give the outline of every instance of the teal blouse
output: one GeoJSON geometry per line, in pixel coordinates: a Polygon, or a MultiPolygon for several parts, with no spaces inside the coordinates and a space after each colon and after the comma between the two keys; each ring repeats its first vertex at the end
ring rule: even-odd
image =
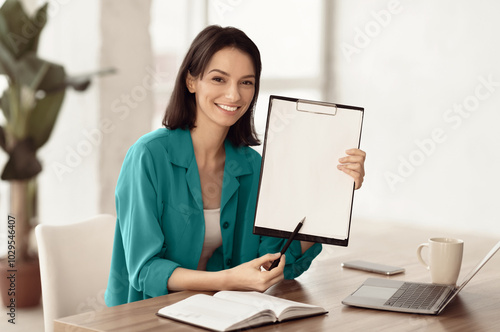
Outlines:
{"type": "MultiPolygon", "coordinates": [[[[106,304],[112,306],[168,294],[167,281],[177,267],[197,269],[203,245],[205,228],[200,180],[190,132],[186,130],[161,128],[143,136],[129,149],[122,166],[115,193],[117,218],[110,272],[105,298],[106,304]]],[[[223,179],[220,212],[220,224],[223,244],[213,254],[207,264],[207,271],[217,271],[231,268],[266,254],[279,252],[286,239],[259,236],[252,234],[261,164],[261,156],[254,150],[248,147],[236,147],[226,140],[225,145],[226,156],[223,179]]],[[[302,255],[300,241],[294,241],[286,253],[285,279],[293,279],[308,269],[312,261],[322,250],[321,244],[315,244],[302,255]]]]}

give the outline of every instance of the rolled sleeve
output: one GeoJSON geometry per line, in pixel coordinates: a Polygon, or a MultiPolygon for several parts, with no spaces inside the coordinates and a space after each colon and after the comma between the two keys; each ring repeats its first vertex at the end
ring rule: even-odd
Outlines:
{"type": "Polygon", "coordinates": [[[151,153],[145,145],[137,144],[130,149],[123,164],[116,190],[116,204],[118,219],[122,232],[124,257],[129,275],[129,283],[136,291],[142,293],[142,298],[154,297],[167,294],[167,283],[170,276],[179,265],[162,257],[165,250],[164,237],[160,223],[161,211],[161,202],[158,202],[157,192],[158,188],[157,181],[157,176],[151,153]]]}
{"type": "Polygon", "coordinates": [[[180,265],[176,263],[168,260],[155,257],[149,260],[142,268],[139,277],[139,284],[143,289],[145,295],[144,298],[149,298],[164,295],[168,293],[167,286],[168,280],[173,272],[180,265]]]}
{"type": "MultiPolygon", "coordinates": [[[[316,243],[305,252],[303,254],[300,241],[293,241],[285,253],[286,257],[286,263],[284,271],[284,275],[285,279],[293,279],[299,276],[309,268],[313,260],[322,250],[322,244],[316,243]]],[[[286,241],[286,239],[282,239],[271,237],[262,236],[259,251],[260,256],[270,253],[280,252],[286,241]]]]}
{"type": "Polygon", "coordinates": [[[322,250],[322,246],[320,243],[316,243],[312,246],[305,252],[302,255],[302,250],[300,241],[293,241],[285,254],[287,263],[285,267],[284,274],[285,279],[293,279],[299,276],[309,268],[313,260],[322,250]]]}

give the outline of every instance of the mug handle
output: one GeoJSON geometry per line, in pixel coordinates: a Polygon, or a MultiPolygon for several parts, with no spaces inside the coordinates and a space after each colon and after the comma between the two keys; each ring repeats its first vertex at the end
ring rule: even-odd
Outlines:
{"type": "Polygon", "coordinates": [[[417,257],[421,264],[425,266],[428,269],[426,270],[430,270],[430,266],[425,262],[421,255],[421,250],[422,252],[423,247],[425,247],[429,248],[429,243],[423,243],[419,245],[417,249],[417,257]]]}

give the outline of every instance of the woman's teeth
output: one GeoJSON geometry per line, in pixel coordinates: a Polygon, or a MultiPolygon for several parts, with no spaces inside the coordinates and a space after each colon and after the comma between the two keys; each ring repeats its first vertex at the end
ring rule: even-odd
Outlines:
{"type": "Polygon", "coordinates": [[[237,110],[239,108],[237,107],[232,107],[225,105],[218,104],[216,105],[223,109],[227,111],[233,112],[237,110]]]}

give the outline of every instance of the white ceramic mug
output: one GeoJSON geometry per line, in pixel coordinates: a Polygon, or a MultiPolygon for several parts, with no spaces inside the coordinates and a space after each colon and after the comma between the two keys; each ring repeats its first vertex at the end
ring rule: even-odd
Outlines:
{"type": "Polygon", "coordinates": [[[431,273],[431,277],[432,283],[439,284],[455,285],[457,281],[460,271],[463,253],[463,248],[464,244],[463,240],[451,238],[432,238],[426,243],[420,244],[417,249],[417,256],[419,260],[431,273]],[[422,250],[424,247],[428,247],[428,257],[429,265],[422,257],[422,250]]]}

